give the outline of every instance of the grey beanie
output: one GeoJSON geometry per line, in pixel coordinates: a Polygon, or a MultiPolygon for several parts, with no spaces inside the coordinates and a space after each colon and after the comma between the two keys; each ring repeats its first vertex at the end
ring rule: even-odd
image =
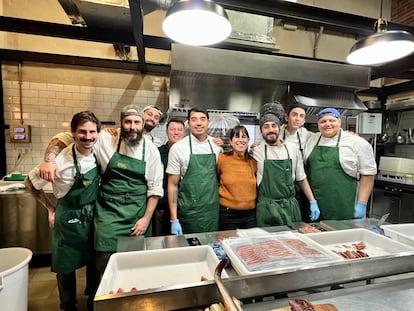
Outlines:
{"type": "Polygon", "coordinates": [[[123,108],[120,115],[120,120],[122,121],[126,116],[133,115],[140,116],[142,119],[142,115],[140,113],[141,110],[139,106],[134,104],[130,104],[123,107],[123,108]]]}
{"type": "Polygon", "coordinates": [[[282,123],[278,116],[272,113],[266,113],[261,117],[259,121],[260,129],[262,129],[263,125],[267,122],[273,122],[277,124],[280,127],[282,123]]]}

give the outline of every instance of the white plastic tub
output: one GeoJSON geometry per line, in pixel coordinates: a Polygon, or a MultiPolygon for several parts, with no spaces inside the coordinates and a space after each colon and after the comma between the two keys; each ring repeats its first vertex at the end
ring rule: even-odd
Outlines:
{"type": "Polygon", "coordinates": [[[32,251],[26,248],[12,247],[8,248],[4,248],[0,249],[0,310],[27,311],[28,307],[28,264],[32,257],[32,251]]]}
{"type": "MultiPolygon", "coordinates": [[[[204,245],[200,246],[181,247],[142,251],[123,252],[113,254],[110,258],[97,291],[96,296],[108,295],[113,290],[116,294],[120,288],[126,292],[153,289],[186,283],[191,283],[200,282],[202,277],[208,280],[214,280],[214,271],[219,262],[219,260],[210,246],[204,245]]],[[[226,272],[222,271],[222,278],[228,277],[226,272]]]]}
{"type": "Polygon", "coordinates": [[[381,227],[384,231],[384,236],[388,236],[394,240],[398,241],[410,246],[414,247],[414,224],[412,223],[407,223],[405,224],[398,224],[382,225],[381,227]]]}
{"type": "MultiPolygon", "coordinates": [[[[353,244],[357,244],[361,242],[365,242],[365,248],[361,250],[371,258],[374,257],[385,256],[405,252],[410,252],[414,251],[414,248],[366,229],[360,228],[356,229],[351,229],[336,231],[332,231],[320,233],[310,233],[306,235],[309,238],[318,243],[327,249],[333,252],[342,252],[348,250],[353,250],[353,244]]],[[[362,260],[365,258],[357,258],[362,260]]]]}

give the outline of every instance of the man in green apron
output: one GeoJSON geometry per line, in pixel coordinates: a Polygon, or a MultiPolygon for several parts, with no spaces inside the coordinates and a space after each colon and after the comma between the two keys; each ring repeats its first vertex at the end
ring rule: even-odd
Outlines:
{"type": "MultiPolygon", "coordinates": [[[[158,202],[156,211],[154,212],[153,221],[153,236],[162,236],[170,234],[170,215],[167,196],[168,178],[165,172],[163,183],[164,195],[158,202]]],[[[158,147],[163,165],[165,170],[167,168],[169,151],[173,144],[181,140],[185,135],[185,126],[183,121],[178,119],[170,119],[167,124],[166,128],[166,132],[168,139],[166,143],[159,147],[158,147]]]]}
{"type": "Polygon", "coordinates": [[[166,171],[168,175],[168,200],[171,217],[171,233],[178,235],[185,233],[207,232],[218,231],[219,217],[219,205],[218,184],[216,174],[216,162],[218,154],[222,151],[222,148],[217,146],[214,142],[212,137],[207,134],[209,122],[209,114],[205,109],[193,108],[188,112],[188,124],[191,134],[187,136],[172,146],[169,153],[168,164],[166,171]]]}
{"type": "MultiPolygon", "coordinates": [[[[285,119],[286,122],[281,126],[280,133],[281,138],[285,141],[291,142],[297,144],[303,158],[304,148],[305,148],[307,139],[315,134],[312,132],[307,130],[304,126],[306,119],[306,114],[307,106],[299,102],[295,101],[288,105],[286,112],[285,119]]],[[[299,186],[296,182],[295,185],[296,197],[300,205],[302,220],[306,222],[317,220],[315,219],[310,219],[309,217],[310,213],[308,201],[305,195],[301,191],[299,186]]]]}
{"type": "Polygon", "coordinates": [[[99,187],[99,172],[93,151],[93,147],[97,139],[100,128],[100,122],[91,111],[84,111],[74,115],[71,122],[71,132],[75,142],[64,149],[55,159],[59,172],[60,178],[56,179],[53,185],[54,194],[58,199],[56,208],[41,189],[48,183],[38,176],[38,166],[30,172],[26,184],[38,200],[48,211],[49,226],[53,228],[52,235],[52,271],[57,273],[57,281],[61,303],[59,307],[63,310],[76,310],[76,269],[87,264],[87,286],[85,293],[89,296],[88,303],[88,311],[93,309],[93,298],[99,279],[95,264],[93,248],[93,220],[95,209],[95,204],[99,187]]]}
{"type": "Polygon", "coordinates": [[[294,181],[297,182],[308,199],[311,207],[311,217],[318,218],[319,208],[307,181],[299,148],[296,144],[282,141],[279,137],[279,130],[283,116],[278,116],[270,112],[262,116],[259,122],[262,135],[265,142],[253,148],[252,155],[256,160],[258,165],[257,180],[259,193],[256,209],[257,224],[261,227],[283,225],[301,221],[301,214],[298,201],[295,196],[294,181]]]}
{"type": "Polygon", "coordinates": [[[355,218],[362,218],[366,216],[366,210],[367,202],[372,191],[376,172],[376,164],[371,145],[362,137],[341,130],[341,115],[339,111],[333,108],[327,108],[320,111],[318,115],[318,126],[320,133],[308,140],[304,157],[306,165],[306,169],[310,184],[319,203],[321,211],[321,220],[345,220],[355,218]]]}
{"type": "MultiPolygon", "coordinates": [[[[110,256],[117,250],[117,242],[120,237],[142,235],[151,236],[151,219],[159,199],[163,194],[163,168],[158,149],[143,133],[144,120],[140,113],[141,109],[136,105],[132,104],[124,107],[121,112],[121,127],[115,135],[105,131],[101,132],[94,147],[96,156],[101,168],[101,185],[96,204],[95,229],[95,249],[97,253],[97,269],[103,274],[110,256]]],[[[59,152],[58,142],[62,143],[69,141],[66,133],[56,135],[49,145],[46,153],[50,159],[53,154],[59,152]]],[[[45,178],[50,178],[57,174],[49,165],[42,173],[45,178]]]]}

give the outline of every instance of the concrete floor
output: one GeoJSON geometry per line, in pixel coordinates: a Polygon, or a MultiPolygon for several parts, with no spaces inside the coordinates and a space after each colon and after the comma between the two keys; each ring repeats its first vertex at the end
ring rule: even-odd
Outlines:
{"type": "MultiPolygon", "coordinates": [[[[29,268],[29,278],[28,301],[28,311],[60,311],[59,304],[60,304],[56,278],[56,274],[50,271],[50,265],[45,267],[37,267],[29,268]]],[[[86,302],[86,297],[84,293],[86,277],[85,274],[86,268],[77,269],[77,281],[78,303],[78,311],[87,311],[86,302]]]]}

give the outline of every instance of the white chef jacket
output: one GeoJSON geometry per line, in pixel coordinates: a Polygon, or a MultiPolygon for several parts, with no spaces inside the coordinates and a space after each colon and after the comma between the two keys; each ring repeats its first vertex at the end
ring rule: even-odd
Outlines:
{"type": "MultiPolygon", "coordinates": [[[[173,144],[169,151],[168,159],[168,163],[166,171],[167,174],[177,175],[184,176],[187,170],[189,163],[190,157],[190,153],[189,136],[185,136],[184,138],[177,142],[173,144]]],[[[190,134],[192,145],[192,154],[211,154],[211,147],[216,157],[216,164],[218,159],[218,154],[224,150],[213,142],[213,137],[208,135],[206,140],[200,142],[194,135],[190,134]]]]}
{"type": "MultiPolygon", "coordinates": [[[[69,192],[73,185],[75,180],[74,177],[76,173],[72,151],[73,142],[67,147],[60,152],[55,161],[59,171],[61,178],[56,178],[54,183],[52,185],[54,194],[57,199],[59,199],[63,197],[69,192]]],[[[75,151],[80,171],[81,174],[85,174],[96,166],[96,160],[93,154],[86,156],[78,152],[75,147],[75,151]]],[[[46,186],[49,182],[39,177],[39,165],[29,172],[29,178],[33,185],[35,189],[39,190],[46,186]]]]}
{"type": "Polygon", "coordinates": [[[302,147],[304,153],[305,146],[306,148],[306,143],[309,138],[315,135],[316,134],[310,131],[309,131],[304,127],[303,126],[299,128],[296,132],[291,134],[287,129],[287,125],[283,124],[280,128],[279,137],[285,141],[291,142],[296,144],[299,146],[299,137],[300,138],[301,147],[302,147]]]}
{"type": "Polygon", "coordinates": [[[288,155],[292,162],[292,181],[300,181],[306,179],[306,174],[305,172],[301,154],[298,145],[291,142],[283,141],[283,144],[279,146],[271,146],[264,142],[259,145],[254,147],[251,152],[253,157],[257,162],[257,185],[259,185],[263,177],[263,173],[265,156],[265,145],[267,145],[267,160],[283,160],[288,159],[288,155]],[[287,147],[289,154],[289,156],[286,150],[287,147]]]}
{"type": "MultiPolygon", "coordinates": [[[[359,175],[375,175],[377,172],[377,167],[374,156],[372,146],[363,138],[354,134],[352,134],[340,129],[341,133],[341,136],[339,144],[339,158],[340,164],[345,173],[352,177],[359,179],[359,175]]],[[[338,136],[339,134],[331,138],[322,137],[321,133],[317,133],[308,140],[304,155],[304,161],[306,162],[316,144],[320,138],[319,145],[320,146],[336,147],[338,136]]]]}
{"type": "MultiPolygon", "coordinates": [[[[145,155],[143,160],[146,162],[145,171],[145,176],[147,183],[148,190],[147,191],[147,196],[151,196],[154,195],[162,197],[163,195],[163,167],[158,149],[144,134],[142,139],[145,139],[145,155]]],[[[104,173],[110,160],[117,149],[119,139],[121,130],[118,128],[118,134],[115,136],[105,131],[101,131],[94,147],[95,153],[101,168],[102,175],[104,173]]],[[[119,153],[141,160],[142,156],[143,140],[136,146],[128,146],[123,142],[121,142],[119,153]]],[[[65,143],[69,140],[68,133],[72,138],[71,133],[68,132],[64,133],[60,133],[54,137],[65,143]]]]}

